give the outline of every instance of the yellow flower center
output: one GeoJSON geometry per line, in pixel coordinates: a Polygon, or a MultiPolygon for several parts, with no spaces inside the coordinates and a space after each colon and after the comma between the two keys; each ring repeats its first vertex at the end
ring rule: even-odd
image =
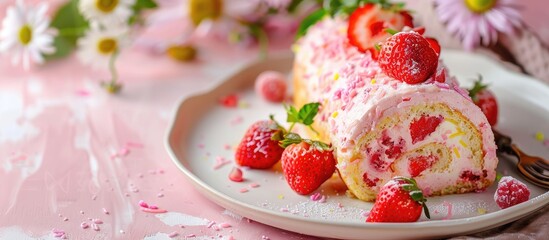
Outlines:
{"type": "Polygon", "coordinates": [[[197,26],[202,21],[206,19],[210,19],[214,20],[220,17],[222,13],[222,0],[189,0],[189,15],[194,25],[197,26]]]}
{"type": "Polygon", "coordinates": [[[483,13],[491,9],[497,2],[497,0],[465,0],[466,6],[472,11],[478,13],[483,13]]]}
{"type": "Polygon", "coordinates": [[[117,50],[117,42],[115,39],[111,38],[104,38],[99,41],[97,46],[100,53],[106,55],[112,54],[113,52],[117,50]]]}
{"type": "Polygon", "coordinates": [[[118,6],[119,0],[96,0],[96,7],[100,10],[105,13],[109,13],[110,12],[118,6]]]}
{"type": "Polygon", "coordinates": [[[20,42],[24,45],[27,45],[32,39],[32,30],[30,26],[29,25],[25,25],[23,26],[22,26],[19,32],[19,38],[20,42]]]}
{"type": "Polygon", "coordinates": [[[172,45],[167,49],[167,53],[169,57],[178,61],[185,62],[190,61],[194,59],[196,55],[196,50],[193,46],[187,45],[180,46],[176,45],[172,45]]]}

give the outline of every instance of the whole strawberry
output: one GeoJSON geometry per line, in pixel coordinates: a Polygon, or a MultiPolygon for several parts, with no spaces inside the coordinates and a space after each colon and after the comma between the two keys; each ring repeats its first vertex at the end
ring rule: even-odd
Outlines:
{"type": "Polygon", "coordinates": [[[303,195],[309,194],[314,191],[323,183],[332,176],[335,170],[335,166],[336,162],[331,148],[324,143],[301,139],[296,133],[288,133],[282,142],[283,146],[287,146],[282,155],[281,162],[285,178],[290,187],[296,192],[303,195]]]}
{"type": "Polygon", "coordinates": [[[429,211],[425,204],[426,200],[414,179],[402,177],[395,177],[384,185],[378,194],[374,205],[366,221],[369,222],[414,222],[419,219],[423,208],[426,216],[430,219],[429,211]]]}
{"type": "Polygon", "coordinates": [[[247,166],[256,169],[264,169],[272,167],[275,163],[279,161],[284,150],[283,148],[279,146],[278,140],[273,140],[273,135],[278,134],[281,130],[276,122],[269,120],[263,120],[256,122],[249,127],[237,148],[235,155],[236,163],[242,166],[247,166]]]}
{"type": "Polygon", "coordinates": [[[378,60],[380,67],[386,75],[410,84],[416,84],[426,81],[436,70],[438,63],[438,55],[426,38],[415,32],[411,31],[412,32],[399,32],[387,39],[387,41],[383,43],[380,51],[378,60]]]}
{"type": "Polygon", "coordinates": [[[529,200],[530,195],[530,191],[525,184],[510,176],[505,176],[499,181],[497,189],[494,195],[494,199],[499,207],[503,209],[510,207],[529,200]]]}
{"type": "Polygon", "coordinates": [[[498,116],[498,105],[496,99],[494,95],[491,91],[487,89],[487,85],[482,83],[482,78],[480,75],[479,78],[474,84],[473,88],[469,90],[469,95],[472,99],[475,104],[480,108],[485,115],[488,121],[491,126],[495,126],[497,124],[498,116]]]}
{"type": "Polygon", "coordinates": [[[356,9],[349,17],[349,25],[347,30],[347,34],[350,44],[357,47],[362,52],[370,51],[376,57],[375,45],[378,43],[383,41],[392,35],[386,32],[387,29],[402,30],[405,26],[409,27],[413,27],[413,20],[410,14],[395,5],[384,4],[376,4],[370,3],[356,9]]]}

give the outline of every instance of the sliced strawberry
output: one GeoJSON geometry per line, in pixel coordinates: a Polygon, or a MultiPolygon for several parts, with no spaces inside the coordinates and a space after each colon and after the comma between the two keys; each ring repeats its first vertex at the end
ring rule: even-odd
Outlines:
{"type": "Polygon", "coordinates": [[[398,31],[402,30],[404,26],[413,27],[413,18],[405,11],[396,12],[388,9],[384,9],[379,5],[370,3],[356,9],[351,15],[349,19],[349,24],[347,34],[350,43],[358,48],[362,52],[371,51],[375,49],[375,45],[392,36],[383,30],[387,29],[393,29],[398,31]]]}
{"type": "Polygon", "coordinates": [[[439,125],[440,125],[443,120],[443,116],[432,116],[422,115],[420,118],[415,120],[411,122],[410,127],[410,133],[413,145],[414,144],[423,140],[433,132],[434,132],[439,125]]]}
{"type": "Polygon", "coordinates": [[[425,156],[421,155],[423,156],[418,156],[410,159],[409,166],[409,170],[411,177],[415,177],[419,175],[424,171],[432,166],[438,159],[439,158],[433,155],[425,156]]]}

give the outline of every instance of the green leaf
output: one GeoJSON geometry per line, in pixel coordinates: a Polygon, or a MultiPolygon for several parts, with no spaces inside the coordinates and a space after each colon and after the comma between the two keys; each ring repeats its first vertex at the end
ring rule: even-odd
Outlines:
{"type": "Polygon", "coordinates": [[[483,78],[482,75],[479,74],[477,79],[474,83],[474,86],[470,89],[469,90],[469,95],[472,99],[475,103],[477,99],[477,94],[488,87],[488,85],[482,83],[483,78]]]}
{"type": "Polygon", "coordinates": [[[322,19],[326,15],[326,11],[323,9],[318,9],[305,18],[301,23],[297,31],[296,39],[297,38],[299,38],[305,35],[305,34],[309,28],[310,27],[322,19]]]}
{"type": "Polygon", "coordinates": [[[385,31],[386,32],[392,35],[394,35],[398,33],[400,31],[394,30],[396,29],[386,28],[385,31]]]}
{"type": "Polygon", "coordinates": [[[159,6],[157,4],[155,1],[151,0],[137,0],[134,6],[134,8],[147,9],[153,9],[159,6]]]}
{"type": "Polygon", "coordinates": [[[286,110],[287,114],[287,119],[286,121],[291,123],[300,122],[299,118],[299,114],[297,110],[293,106],[289,106],[285,105],[286,110]]]}
{"type": "Polygon", "coordinates": [[[89,27],[88,23],[78,10],[78,0],[72,0],[61,6],[54,15],[50,27],[56,28],[58,30],[58,34],[54,40],[54,45],[56,49],[55,53],[45,56],[46,60],[50,60],[67,56],[75,49],[78,38],[83,36],[89,27]]]}
{"type": "Polygon", "coordinates": [[[321,103],[315,102],[314,103],[310,103],[306,104],[300,109],[298,114],[299,116],[300,123],[304,123],[303,124],[308,126],[312,124],[314,122],[314,118],[318,112],[320,104],[321,103]]]}
{"type": "Polygon", "coordinates": [[[495,182],[499,182],[500,180],[503,176],[500,172],[496,172],[496,175],[495,182]]]}
{"type": "Polygon", "coordinates": [[[279,145],[284,148],[285,148],[293,144],[297,144],[303,141],[303,140],[300,135],[290,132],[285,135],[283,140],[279,142],[279,145]]]}
{"type": "Polygon", "coordinates": [[[157,3],[155,1],[151,0],[137,0],[133,6],[132,7],[133,14],[132,14],[128,20],[128,24],[130,25],[143,23],[144,21],[141,17],[141,12],[144,10],[148,10],[153,9],[158,7],[157,3]]]}

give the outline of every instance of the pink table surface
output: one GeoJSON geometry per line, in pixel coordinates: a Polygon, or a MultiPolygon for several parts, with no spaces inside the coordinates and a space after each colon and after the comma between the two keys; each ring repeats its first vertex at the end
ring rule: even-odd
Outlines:
{"type": "MultiPolygon", "coordinates": [[[[257,57],[256,49],[242,49],[205,41],[199,59],[194,63],[184,64],[176,63],[162,56],[156,56],[137,51],[123,53],[118,64],[124,88],[120,95],[110,95],[98,86],[101,79],[107,79],[107,72],[93,71],[83,66],[73,57],[36,68],[29,72],[11,66],[7,57],[0,58],[0,239],[55,239],[51,229],[65,230],[67,239],[171,239],[167,236],[175,231],[178,235],[175,239],[184,239],[188,236],[194,236],[198,239],[222,238],[249,239],[314,239],[309,237],[267,226],[236,215],[211,202],[196,191],[171,161],[164,147],[166,132],[179,101],[190,94],[206,90],[257,57]],[[138,204],[140,199],[169,211],[166,218],[161,219],[154,214],[142,212],[138,204]],[[98,230],[81,228],[81,222],[91,223],[90,219],[103,221],[98,230]]],[[[1,17],[4,13],[5,4],[0,4],[1,17]]],[[[287,49],[274,47],[272,52],[283,51],[287,49]]]]}

